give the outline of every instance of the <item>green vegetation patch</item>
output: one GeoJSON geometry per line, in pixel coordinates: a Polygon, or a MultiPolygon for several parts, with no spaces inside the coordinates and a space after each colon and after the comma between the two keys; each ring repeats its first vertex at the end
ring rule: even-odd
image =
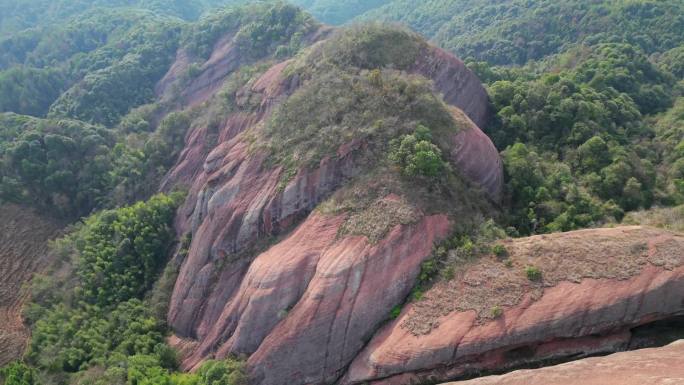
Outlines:
{"type": "Polygon", "coordinates": [[[6,385],[36,385],[40,384],[37,371],[29,366],[21,362],[14,362],[4,367],[0,368],[0,380],[6,385]]]}
{"type": "Polygon", "coordinates": [[[400,167],[402,174],[410,177],[421,176],[429,178],[435,178],[440,176],[450,167],[448,163],[443,160],[442,153],[438,146],[432,143],[432,136],[430,130],[426,127],[421,125],[416,128],[415,133],[402,136],[391,141],[389,159],[400,167]]]}
{"type": "Polygon", "coordinates": [[[252,59],[265,57],[268,53],[276,53],[280,58],[296,53],[305,35],[319,27],[319,23],[314,20],[310,15],[291,5],[280,2],[263,2],[241,7],[230,7],[210,14],[191,26],[185,33],[182,40],[182,46],[195,56],[206,60],[216,44],[221,37],[233,35],[235,43],[241,48],[242,54],[248,56],[252,59]]]}
{"type": "Polygon", "coordinates": [[[99,203],[109,185],[108,172],[110,168],[110,152],[114,145],[115,137],[113,132],[104,128],[72,120],[44,120],[13,114],[0,114],[0,200],[21,203],[29,203],[62,216],[69,217],[73,215],[85,214],[99,203]]]}
{"type": "Polygon", "coordinates": [[[175,213],[175,209],[182,197],[177,195],[171,196],[156,196],[145,202],[140,202],[128,207],[101,212],[87,219],[84,226],[76,237],[84,241],[76,243],[79,261],[77,271],[81,284],[82,297],[85,301],[103,307],[133,298],[140,298],[153,284],[170,250],[175,234],[171,226],[175,213]]]}
{"type": "Polygon", "coordinates": [[[537,75],[531,66],[512,70],[489,67],[480,63],[472,67],[490,78],[489,92],[497,112],[497,119],[486,129],[502,152],[505,167],[510,206],[509,223],[523,234],[573,230],[621,220],[625,212],[650,207],[654,204],[680,204],[678,160],[682,156],[676,150],[683,135],[677,127],[680,119],[678,98],[673,108],[673,76],[660,70],[640,51],[629,45],[611,43],[579,48],[549,60],[540,67],[553,73],[537,75]],[[668,112],[652,115],[669,108],[668,112]]]}
{"type": "Polygon", "coordinates": [[[421,36],[407,29],[375,23],[365,23],[343,28],[324,42],[311,48],[310,52],[300,61],[296,65],[300,66],[299,70],[310,73],[314,71],[325,71],[331,66],[346,68],[353,67],[360,69],[368,69],[391,68],[401,70],[405,70],[411,67],[427,44],[421,36]]]}
{"type": "Polygon", "coordinates": [[[55,267],[59,273],[36,279],[32,288],[32,301],[24,313],[33,330],[25,364],[13,364],[1,370],[0,375],[6,377],[6,385],[17,385],[51,383],[73,383],[99,385],[154,384],[183,385],[209,385],[213,384],[246,385],[246,376],[242,362],[233,360],[206,362],[196,373],[188,374],[175,373],[178,364],[176,352],[166,344],[167,326],[158,313],[159,288],[150,292],[174,244],[174,233],[171,227],[176,208],[183,196],[175,194],[170,196],[158,195],[145,202],[96,214],[87,219],[69,234],[55,243],[52,251],[61,255],[60,265],[55,267]]]}
{"type": "Polygon", "coordinates": [[[124,126],[119,128],[123,131],[134,131],[125,136],[115,130],[70,119],[41,119],[8,113],[0,115],[0,201],[30,204],[61,218],[72,219],[89,214],[93,209],[128,203],[151,196],[157,189],[157,185],[183,147],[185,134],[191,123],[191,114],[182,112],[170,113],[158,126],[154,132],[149,132],[149,121],[139,116],[127,118],[124,126]]]}
{"type": "Polygon", "coordinates": [[[135,355],[153,355],[163,368],[175,368],[175,354],[165,343],[166,327],[142,299],[157,277],[174,243],[174,233],[171,227],[176,208],[183,196],[177,194],[172,196],[159,195],[131,206],[99,213],[89,218],[71,233],[55,243],[53,252],[61,254],[59,269],[73,272],[56,274],[56,278],[37,279],[33,287],[32,301],[25,314],[32,328],[32,336],[27,357],[28,362],[49,376],[80,372],[94,366],[119,366],[135,355]]]}
{"type": "Polygon", "coordinates": [[[336,157],[339,147],[356,140],[368,147],[367,153],[381,156],[388,151],[387,146],[392,138],[413,132],[418,123],[430,127],[439,144],[446,143],[449,133],[456,133],[459,129],[444,102],[433,93],[430,82],[419,76],[408,75],[392,70],[381,70],[379,77],[368,71],[350,72],[336,69],[310,80],[278,107],[263,129],[267,148],[271,155],[270,161],[274,164],[285,165],[289,170],[316,166],[326,156],[336,157]]]}

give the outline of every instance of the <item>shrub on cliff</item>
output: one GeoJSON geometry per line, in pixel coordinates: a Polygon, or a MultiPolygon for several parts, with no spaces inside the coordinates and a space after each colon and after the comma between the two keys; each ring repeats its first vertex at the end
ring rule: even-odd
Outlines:
{"type": "Polygon", "coordinates": [[[525,269],[525,273],[527,277],[530,281],[540,281],[542,277],[542,273],[540,269],[534,266],[527,266],[525,269]]]}
{"type": "Polygon", "coordinates": [[[405,135],[390,142],[390,151],[389,156],[390,160],[400,167],[402,173],[406,176],[412,177],[421,176],[429,178],[437,178],[449,167],[448,163],[443,160],[441,150],[436,145],[431,142],[432,137],[429,129],[424,126],[420,125],[413,134],[405,135]]]}

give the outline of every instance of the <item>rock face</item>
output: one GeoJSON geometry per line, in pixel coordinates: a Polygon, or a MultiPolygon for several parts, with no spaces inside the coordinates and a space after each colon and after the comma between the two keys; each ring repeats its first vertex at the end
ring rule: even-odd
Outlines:
{"type": "Polygon", "coordinates": [[[34,213],[30,209],[10,204],[5,204],[0,206],[0,265],[0,332],[0,367],[11,361],[18,359],[23,355],[29,335],[29,331],[23,323],[21,312],[27,293],[22,287],[30,280],[34,273],[39,272],[47,267],[50,262],[47,251],[48,247],[47,241],[58,234],[59,224],[34,213]]]}
{"type": "Polygon", "coordinates": [[[454,110],[454,116],[458,119],[467,120],[465,126],[470,128],[460,132],[452,138],[452,149],[449,154],[452,163],[459,165],[460,172],[472,181],[476,181],[475,184],[480,186],[493,200],[498,202],[502,198],[504,181],[503,176],[503,163],[491,141],[491,139],[474,124],[468,120],[468,116],[459,110],[454,110]]]}
{"type": "Polygon", "coordinates": [[[456,385],[576,385],[581,378],[582,385],[606,385],[610,384],[629,385],[667,385],[684,383],[684,339],[664,347],[647,349],[618,353],[604,357],[589,358],[551,367],[533,370],[522,370],[499,376],[487,377],[468,381],[452,383],[456,385]]]}
{"type": "Polygon", "coordinates": [[[434,80],[435,86],[442,95],[446,103],[457,107],[461,110],[480,128],[485,128],[492,110],[488,100],[488,96],[480,81],[474,73],[467,69],[464,63],[456,57],[440,48],[428,45],[421,54],[410,72],[417,73],[434,80]]]}
{"type": "MultiPolygon", "coordinates": [[[[506,244],[512,264],[511,270],[525,282],[523,266],[534,264],[541,267],[543,282],[529,283],[527,289],[518,291],[525,283],[516,284],[516,277],[506,277],[503,286],[497,282],[497,277],[506,274],[507,268],[498,269],[496,260],[485,260],[465,269],[464,275],[453,283],[437,286],[425,295],[427,304],[415,303],[404,309],[401,316],[378,332],[360,355],[355,359],[341,383],[346,384],[403,384],[451,380],[481,371],[506,369],[528,363],[623,350],[629,345],[633,328],[656,321],[684,314],[684,236],[648,228],[626,227],[541,236],[512,241],[506,244]],[[501,309],[500,314],[484,318],[474,309],[489,298],[503,301],[516,291],[521,294],[501,309]],[[463,309],[442,314],[441,308],[449,308],[450,303],[433,300],[441,297],[439,291],[448,293],[452,301],[474,300],[463,309]],[[421,319],[434,325],[427,330],[415,329],[415,321],[421,319]],[[441,306],[431,317],[416,317],[417,313],[429,313],[435,306],[441,306]],[[482,287],[491,289],[477,294],[482,287]]],[[[493,307],[485,306],[486,316],[493,307]]]]}
{"type": "MultiPolygon", "coordinates": [[[[235,41],[236,33],[232,32],[224,36],[216,42],[210,56],[198,69],[199,75],[185,83],[183,80],[194,60],[186,50],[182,48],[177,52],[176,59],[165,75],[158,83],[155,88],[156,96],[163,101],[169,101],[176,98],[181,106],[195,106],[206,101],[218,91],[227,77],[244,65],[250,64],[255,60],[242,53],[239,45],[235,41]]],[[[328,36],[331,31],[329,27],[321,26],[303,37],[303,44],[311,44],[328,36]]]]}
{"type": "MultiPolygon", "coordinates": [[[[289,63],[285,62],[274,66],[235,94],[236,103],[260,100],[257,107],[227,114],[216,128],[194,124],[186,138],[186,146],[162,187],[167,190],[179,185],[189,187],[189,194],[177,217],[176,227],[179,234],[193,234],[188,256],[182,264],[172,296],[168,319],[185,354],[182,367],[190,370],[205,359],[236,354],[250,355],[248,364],[252,378],[260,385],[331,383],[341,377],[350,363],[389,315],[393,307],[403,302],[413,286],[423,261],[430,256],[434,244],[450,233],[453,223],[446,215],[418,213],[415,222],[393,225],[379,241],[371,242],[366,236],[338,235],[348,214],[331,215],[312,211],[351,178],[364,172],[357,155],[366,151],[366,142],[352,140],[340,147],[335,155],[324,157],[314,168],[302,168],[285,184],[281,184],[283,167],[269,165],[265,152],[254,148],[242,133],[262,124],[270,117],[273,109],[300,86],[300,79],[283,74],[289,63]],[[211,135],[216,136],[215,145],[207,146],[211,135]]],[[[482,188],[482,195],[496,201],[500,196],[503,177],[500,158],[492,143],[475,123],[484,124],[489,113],[489,103],[485,90],[474,75],[457,59],[435,48],[428,48],[410,71],[433,80],[436,88],[452,106],[454,118],[463,123],[463,130],[453,137],[454,150],[449,154],[454,168],[474,186],[482,188]]],[[[220,64],[231,51],[220,44],[210,60],[220,64]]],[[[379,200],[393,201],[402,198],[388,194],[379,200]]]]}

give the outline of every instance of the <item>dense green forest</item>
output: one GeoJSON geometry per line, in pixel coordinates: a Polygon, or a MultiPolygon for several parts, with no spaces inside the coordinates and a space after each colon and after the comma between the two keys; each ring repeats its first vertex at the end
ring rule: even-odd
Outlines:
{"type": "Polygon", "coordinates": [[[507,174],[511,224],[523,233],[569,230],[621,219],[625,212],[654,205],[683,204],[681,172],[675,164],[679,158],[674,150],[684,138],[673,120],[665,118],[676,112],[681,100],[676,77],[649,61],[643,52],[628,44],[605,43],[575,49],[536,65],[546,66],[548,70],[536,72],[527,67],[516,69],[491,68],[486,63],[472,62],[471,66],[490,82],[489,91],[497,112],[497,120],[487,130],[503,153],[507,174]],[[580,56],[581,62],[573,62],[580,56]]]}
{"type": "Polygon", "coordinates": [[[329,0],[291,0],[292,3],[301,7],[312,13],[318,19],[326,23],[333,24],[342,24],[356,17],[376,8],[392,2],[392,0],[349,0],[345,1],[329,0]]]}
{"type": "MultiPolygon", "coordinates": [[[[228,79],[226,89],[235,91],[268,63],[296,56],[293,68],[306,83],[267,124],[265,144],[271,152],[270,161],[285,164],[291,177],[297,167],[315,162],[353,134],[377,139],[377,122],[381,117],[395,133],[413,131],[379,147],[404,175],[431,183],[452,172],[443,159],[439,131],[450,128],[438,100],[430,99],[430,84],[400,74],[420,50],[413,32],[389,33],[375,25],[360,28],[300,57],[301,37],[318,25],[312,16],[282,2],[259,2],[248,7],[214,8],[251,2],[247,0],[21,0],[13,2],[0,0],[0,201],[32,206],[72,224],[84,217],[50,248],[68,274],[36,279],[26,317],[33,333],[25,360],[0,369],[0,378],[8,385],[53,384],[165,384],[172,385],[245,384],[245,374],[240,360],[209,361],[193,374],[178,374],[176,354],[166,343],[165,303],[176,272],[168,257],[172,250],[184,253],[188,240],[175,240],[171,221],[183,194],[155,195],[160,182],[184,146],[185,134],[192,125],[208,123],[214,107],[230,113],[230,100],[219,106],[208,106],[177,112],[156,98],[155,89],[182,47],[194,63],[202,63],[223,34],[234,33],[243,53],[242,69],[228,79]],[[356,127],[354,132],[338,132],[344,126],[356,127]],[[393,62],[392,70],[376,69],[393,62]],[[338,118],[345,124],[329,125],[338,118]]],[[[677,0],[609,0],[599,1],[505,0],[357,1],[295,0],[323,22],[337,24],[372,20],[403,23],[461,57],[486,85],[494,111],[486,131],[502,154],[507,185],[498,225],[513,237],[599,226],[646,216],[643,210],[684,205],[684,2],[677,0]]]]}
{"type": "Polygon", "coordinates": [[[430,37],[441,46],[453,51],[462,57],[472,57],[494,64],[524,64],[529,60],[537,60],[551,54],[562,52],[570,45],[615,42],[625,42],[641,48],[645,53],[663,52],[681,45],[684,25],[684,4],[676,0],[655,1],[651,0],[601,1],[570,0],[561,2],[550,0],[503,0],[499,1],[477,0],[441,0],[416,3],[408,0],[396,0],[362,15],[362,19],[397,21],[407,24],[430,37]]]}
{"type": "Polygon", "coordinates": [[[173,283],[174,271],[169,269],[158,279],[173,245],[175,234],[171,226],[176,207],[183,197],[181,193],[168,196],[157,195],[144,202],[112,210],[102,211],[86,219],[66,236],[56,241],[52,251],[58,254],[61,265],[54,268],[73,270],[66,280],[55,279],[50,273],[36,279],[32,294],[32,303],[26,311],[27,322],[32,326],[33,333],[25,363],[11,365],[4,369],[7,384],[73,383],[98,385],[131,384],[205,385],[222,384],[238,385],[245,383],[245,376],[240,361],[209,361],[193,374],[172,373],[177,367],[176,352],[165,343],[166,327],[162,320],[166,308],[168,285],[173,283]]]}
{"type": "Polygon", "coordinates": [[[577,229],[621,220],[626,212],[655,206],[683,204],[684,198],[681,148],[684,138],[681,128],[682,64],[684,44],[684,3],[677,1],[552,1],[504,0],[495,2],[482,0],[441,0],[417,3],[411,1],[395,0],[379,6],[351,20],[378,20],[404,23],[463,58],[487,85],[496,111],[496,119],[486,130],[503,154],[507,181],[507,223],[520,234],[577,229]]]}
{"type": "Polygon", "coordinates": [[[230,5],[236,5],[248,2],[248,0],[19,0],[10,2],[4,1],[0,3],[0,33],[5,34],[36,28],[41,29],[51,26],[63,24],[65,20],[74,19],[78,16],[97,10],[99,12],[115,9],[126,9],[147,10],[159,15],[171,16],[187,20],[195,20],[208,11],[215,8],[230,5]]]}

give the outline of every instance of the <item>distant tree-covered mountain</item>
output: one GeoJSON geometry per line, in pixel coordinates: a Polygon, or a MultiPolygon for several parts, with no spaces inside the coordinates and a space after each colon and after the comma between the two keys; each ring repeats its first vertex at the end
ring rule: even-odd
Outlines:
{"type": "Polygon", "coordinates": [[[68,19],[97,8],[106,8],[110,9],[131,8],[149,10],[160,15],[174,16],[187,20],[195,20],[206,11],[212,8],[229,5],[235,5],[248,2],[250,0],[26,0],[8,1],[2,0],[0,4],[0,35],[36,27],[42,27],[56,23],[62,23],[68,19]]]}
{"type": "Polygon", "coordinates": [[[291,0],[292,3],[301,7],[312,13],[318,19],[326,23],[335,24],[342,24],[366,12],[377,8],[387,4],[391,4],[393,0],[351,0],[347,1],[331,0],[291,0]]]}
{"type": "Polygon", "coordinates": [[[430,37],[437,43],[463,57],[474,57],[495,64],[520,64],[559,52],[568,44],[604,42],[627,42],[638,46],[648,53],[667,51],[682,44],[684,27],[684,2],[677,0],[588,1],[580,0],[558,1],[546,0],[439,0],[420,2],[408,0],[394,0],[359,17],[363,20],[399,21],[430,37]]]}

